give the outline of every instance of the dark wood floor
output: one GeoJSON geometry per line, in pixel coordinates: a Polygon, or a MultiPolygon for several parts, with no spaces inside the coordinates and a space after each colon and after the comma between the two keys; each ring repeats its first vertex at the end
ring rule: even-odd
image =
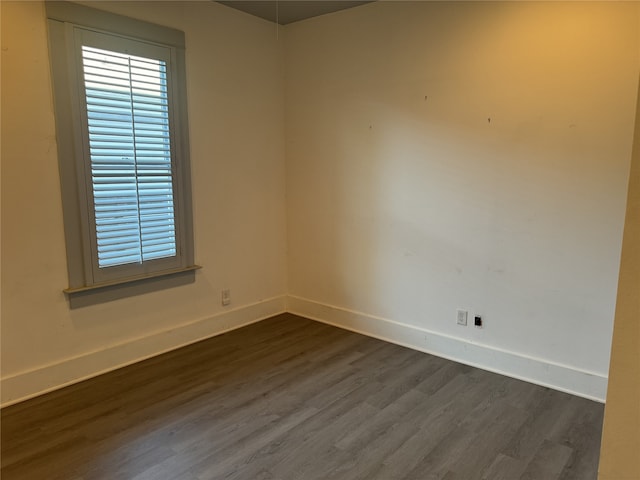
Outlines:
{"type": "Polygon", "coordinates": [[[287,314],[246,327],[2,410],[2,480],[87,480],[316,479],[513,480],[596,479],[603,412],[601,404],[469,367],[287,314]]]}

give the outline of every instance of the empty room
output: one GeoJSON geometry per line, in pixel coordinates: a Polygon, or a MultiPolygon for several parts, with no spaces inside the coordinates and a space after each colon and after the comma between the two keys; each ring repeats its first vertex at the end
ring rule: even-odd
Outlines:
{"type": "Polygon", "coordinates": [[[640,480],[640,2],[328,1],[110,1],[61,2],[1,0],[1,479],[10,480],[376,479],[381,480],[640,480]]]}

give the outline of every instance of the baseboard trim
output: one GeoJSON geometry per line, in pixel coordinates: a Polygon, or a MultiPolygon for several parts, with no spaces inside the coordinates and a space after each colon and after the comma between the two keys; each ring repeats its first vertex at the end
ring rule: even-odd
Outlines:
{"type": "Polygon", "coordinates": [[[70,358],[48,365],[2,378],[0,382],[0,408],[14,404],[150,358],[262,320],[285,312],[289,312],[317,321],[486,370],[604,403],[606,396],[607,376],[567,366],[446,335],[387,319],[290,295],[284,295],[255,303],[224,311],[213,316],[93,352],[70,358]]]}
{"type": "Polygon", "coordinates": [[[320,303],[300,297],[289,295],[286,300],[287,310],[294,314],[386,341],[465,364],[603,403],[605,399],[608,379],[603,375],[489,346],[442,334],[417,327],[335,306],[320,303]]]}
{"type": "Polygon", "coordinates": [[[0,382],[1,399],[0,403],[2,408],[126,366],[259,321],[286,312],[286,296],[283,295],[251,304],[227,310],[213,316],[116,345],[97,351],[66,359],[62,361],[2,378],[0,382]]]}

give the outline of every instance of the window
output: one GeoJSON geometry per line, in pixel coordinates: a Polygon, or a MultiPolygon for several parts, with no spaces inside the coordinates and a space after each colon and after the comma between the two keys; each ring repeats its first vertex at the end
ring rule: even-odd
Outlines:
{"type": "Polygon", "coordinates": [[[184,36],[182,32],[66,2],[47,2],[52,70],[69,276],[68,293],[80,292],[194,269],[189,170],[184,58],[184,36]]]}

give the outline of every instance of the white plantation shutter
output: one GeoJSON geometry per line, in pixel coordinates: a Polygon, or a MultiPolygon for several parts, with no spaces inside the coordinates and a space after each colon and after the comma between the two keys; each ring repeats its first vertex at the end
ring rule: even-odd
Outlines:
{"type": "Polygon", "coordinates": [[[48,21],[49,44],[56,124],[56,131],[69,281],[66,291],[71,305],[86,305],[195,282],[194,246],[191,196],[184,32],[70,2],[52,0],[45,3],[48,21]]]}
{"type": "Polygon", "coordinates": [[[91,176],[95,222],[95,239],[99,268],[138,263],[176,255],[176,230],[169,120],[169,105],[167,87],[167,64],[162,60],[141,57],[82,45],[82,64],[85,89],[91,176]]]}

